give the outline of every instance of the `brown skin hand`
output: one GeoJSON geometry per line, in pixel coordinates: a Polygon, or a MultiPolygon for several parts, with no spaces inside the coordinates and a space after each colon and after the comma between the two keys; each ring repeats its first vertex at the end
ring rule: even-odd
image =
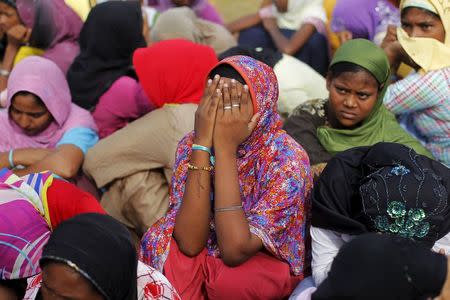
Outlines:
{"type": "MultiPolygon", "coordinates": [[[[215,209],[242,205],[238,176],[236,152],[239,145],[249,136],[256,126],[259,115],[253,115],[253,107],[248,88],[233,80],[216,76],[214,80],[209,82],[196,114],[195,129],[196,133],[194,143],[209,147],[213,145],[216,157],[214,189],[215,201],[215,209]],[[233,109],[223,109],[234,105],[233,109]]],[[[183,201],[176,219],[174,236],[182,252],[189,256],[196,256],[205,248],[209,232],[209,223],[211,219],[211,204],[210,200],[211,186],[211,176],[209,172],[203,171],[189,171],[183,201]]],[[[215,213],[215,220],[217,239],[222,258],[225,264],[232,266],[240,265],[262,249],[262,241],[251,233],[246,217],[242,209],[232,211],[215,213]]],[[[193,151],[191,158],[191,164],[201,167],[209,165],[209,154],[203,151],[193,151]]]]}

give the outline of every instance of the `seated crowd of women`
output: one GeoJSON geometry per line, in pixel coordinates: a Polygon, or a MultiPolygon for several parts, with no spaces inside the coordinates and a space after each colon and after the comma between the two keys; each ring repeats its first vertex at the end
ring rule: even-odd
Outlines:
{"type": "Polygon", "coordinates": [[[441,0],[263,0],[258,12],[227,23],[208,0],[93,1],[89,0],[0,0],[1,63],[0,68],[0,211],[0,299],[125,299],[129,300],[170,299],[450,299],[450,157],[450,2],[441,0]]]}

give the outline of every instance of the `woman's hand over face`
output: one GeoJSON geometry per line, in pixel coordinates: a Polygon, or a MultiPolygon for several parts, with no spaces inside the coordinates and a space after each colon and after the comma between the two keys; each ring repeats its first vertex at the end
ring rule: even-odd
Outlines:
{"type": "Polygon", "coordinates": [[[259,114],[253,115],[253,106],[248,86],[241,87],[236,81],[232,79],[224,83],[221,94],[219,98],[216,121],[213,137],[215,152],[223,150],[228,151],[236,151],[238,146],[244,142],[249,137],[256,126],[259,118],[259,114]]]}
{"type": "Polygon", "coordinates": [[[201,101],[199,105],[195,114],[195,138],[194,143],[210,148],[212,147],[213,139],[213,134],[219,100],[219,96],[221,93],[220,86],[221,88],[221,83],[220,76],[216,75],[213,80],[209,79],[206,87],[201,101]]]}

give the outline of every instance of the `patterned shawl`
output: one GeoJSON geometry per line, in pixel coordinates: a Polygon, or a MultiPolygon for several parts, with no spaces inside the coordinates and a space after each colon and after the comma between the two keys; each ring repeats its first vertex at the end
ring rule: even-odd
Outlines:
{"type": "Polygon", "coordinates": [[[0,204],[0,280],[19,279],[29,277],[40,273],[39,262],[44,244],[46,244],[51,232],[51,225],[47,202],[47,191],[53,180],[53,176],[48,172],[30,175],[20,178],[12,173],[7,168],[0,170],[0,194],[1,192],[0,204]]]}
{"type": "MultiPolygon", "coordinates": [[[[281,121],[277,112],[278,86],[276,76],[270,67],[247,56],[234,56],[223,60],[218,64],[228,64],[237,70],[249,86],[255,112],[258,111],[261,115],[258,125],[248,139],[238,148],[238,169],[242,203],[252,233],[261,239],[266,249],[279,259],[288,263],[293,274],[302,275],[306,268],[307,258],[305,248],[310,200],[309,194],[312,184],[309,161],[305,151],[281,129],[281,121]]],[[[154,224],[144,236],[141,245],[141,259],[161,271],[167,257],[175,223],[175,218],[182,202],[188,171],[187,164],[190,159],[194,133],[192,132],[185,137],[178,146],[170,196],[170,205],[167,215],[154,224]]],[[[214,218],[212,213],[210,237],[207,246],[209,255],[220,257],[214,230],[214,218]]]]}

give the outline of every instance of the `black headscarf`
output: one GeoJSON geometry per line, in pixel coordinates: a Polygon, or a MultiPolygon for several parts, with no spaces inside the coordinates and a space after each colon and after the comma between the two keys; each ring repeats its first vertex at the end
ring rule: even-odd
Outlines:
{"type": "Polygon", "coordinates": [[[95,6],[90,12],[81,32],[79,41],[80,45],[80,53],[71,66],[68,72],[67,77],[72,94],[73,102],[86,109],[93,109],[100,98],[119,77],[132,73],[132,54],[138,48],[145,47],[146,43],[142,33],[143,19],[139,1],[110,1],[95,6]]]}
{"type": "Polygon", "coordinates": [[[0,0],[1,2],[5,3],[10,6],[14,8],[16,8],[16,1],[14,0],[0,0]]]}
{"type": "Polygon", "coordinates": [[[449,203],[450,179],[450,169],[438,162],[418,154],[412,149],[400,144],[390,143],[379,143],[371,147],[362,147],[350,149],[335,156],[328,164],[314,188],[313,193],[312,226],[327,229],[342,233],[354,235],[370,232],[379,232],[392,233],[422,241],[431,247],[439,239],[445,236],[450,230],[450,207],[449,203]]]}
{"type": "Polygon", "coordinates": [[[130,234],[126,228],[110,216],[90,213],[79,215],[62,223],[55,229],[43,251],[40,263],[43,268],[47,262],[59,262],[77,266],[77,271],[93,284],[104,297],[109,300],[137,300],[137,255],[130,234]]]}
{"type": "Polygon", "coordinates": [[[443,255],[436,253],[414,241],[397,236],[385,234],[381,235],[372,233],[359,236],[343,246],[334,260],[327,278],[312,296],[312,300],[398,300],[402,299],[415,300],[424,300],[438,296],[445,282],[447,274],[447,258],[443,255]]]}
{"type": "Polygon", "coordinates": [[[282,53],[279,51],[275,51],[271,49],[267,48],[254,48],[242,46],[235,46],[225,51],[219,55],[219,60],[222,60],[228,57],[239,55],[242,55],[251,57],[266,64],[272,68],[282,59],[282,53]]]}

